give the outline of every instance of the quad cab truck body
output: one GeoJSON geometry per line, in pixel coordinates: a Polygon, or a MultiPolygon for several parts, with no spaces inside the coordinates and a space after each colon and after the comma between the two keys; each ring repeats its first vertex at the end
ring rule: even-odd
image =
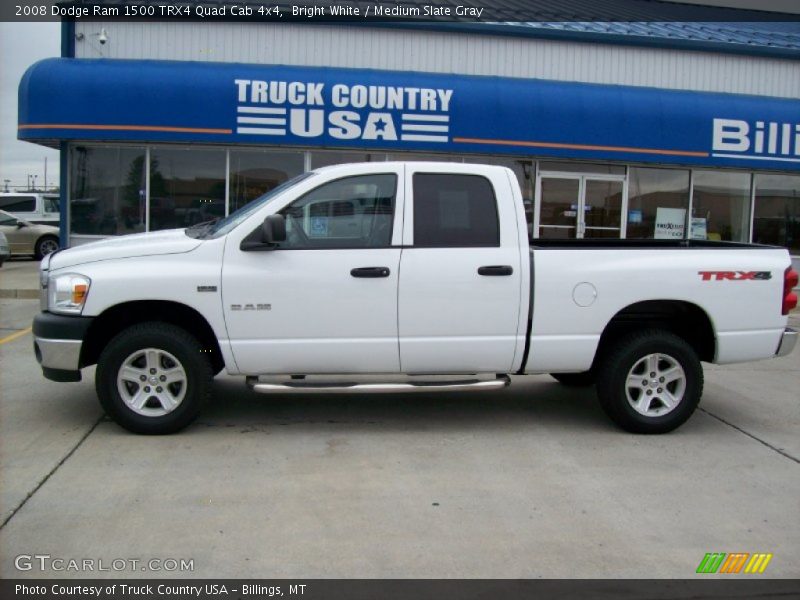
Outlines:
{"type": "Polygon", "coordinates": [[[420,162],[337,165],[303,174],[223,219],[183,229],[117,237],[57,252],[41,261],[42,311],[34,320],[34,349],[45,376],[56,381],[79,381],[84,367],[96,364],[96,390],[105,411],[123,427],[138,433],[170,433],[189,425],[211,394],[213,377],[221,371],[242,376],[256,392],[296,393],[487,390],[507,386],[510,376],[549,373],[565,385],[595,385],[604,410],[622,429],[652,434],[670,431],[688,419],[700,400],[703,384],[702,361],[724,364],[765,359],[791,352],[798,334],[787,327],[788,312],[796,305],[796,278],[786,249],[724,242],[653,240],[529,240],[523,198],[512,170],[497,166],[420,162]]]}

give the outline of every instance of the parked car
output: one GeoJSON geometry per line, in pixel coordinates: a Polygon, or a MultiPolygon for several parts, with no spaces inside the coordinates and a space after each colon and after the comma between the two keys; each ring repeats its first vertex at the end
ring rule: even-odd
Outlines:
{"type": "Polygon", "coordinates": [[[700,401],[703,387],[702,361],[723,364],[764,359],[791,353],[798,333],[787,327],[788,313],[797,305],[796,276],[785,248],[700,240],[529,240],[522,195],[513,171],[503,167],[452,163],[390,162],[332,166],[303,174],[221,220],[190,227],[98,241],[49,255],[40,266],[42,312],[33,319],[34,350],[47,379],[78,382],[82,368],[96,364],[95,387],[104,410],[122,426],[139,433],[169,433],[190,424],[212,392],[212,377],[223,369],[243,377],[253,391],[265,393],[351,393],[389,391],[461,391],[496,389],[509,384],[509,375],[549,373],[567,385],[595,385],[603,409],[620,427],[633,432],[664,433],[687,421],[700,401]]]}
{"type": "Polygon", "coordinates": [[[0,230],[6,235],[11,255],[33,255],[38,260],[59,249],[59,231],[57,227],[32,223],[14,216],[0,209],[0,230]]]}
{"type": "Polygon", "coordinates": [[[10,256],[10,251],[7,239],[4,233],[0,230],[0,268],[3,264],[10,256]]]}
{"type": "Polygon", "coordinates": [[[60,220],[59,203],[59,196],[55,194],[50,194],[26,192],[1,192],[0,197],[0,209],[28,222],[38,224],[45,224],[58,226],[60,220]]]}

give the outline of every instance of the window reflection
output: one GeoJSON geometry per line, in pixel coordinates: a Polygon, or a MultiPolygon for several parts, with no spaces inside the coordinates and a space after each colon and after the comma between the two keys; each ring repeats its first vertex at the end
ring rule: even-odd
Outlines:
{"type": "Polygon", "coordinates": [[[692,217],[690,237],[701,239],[746,242],[749,236],[749,206],[751,177],[749,173],[717,171],[694,171],[692,217]]]}
{"type": "Polygon", "coordinates": [[[681,229],[678,237],[685,238],[685,218],[689,197],[689,170],[684,170],[632,167],[629,171],[629,194],[626,238],[656,238],[656,224],[659,224],[659,237],[665,237],[664,228],[673,221],[680,223],[681,229]]]}
{"type": "Polygon", "coordinates": [[[346,151],[313,151],[311,154],[311,168],[314,169],[321,167],[340,164],[364,162],[379,162],[385,160],[386,154],[382,153],[348,152],[346,151]]]}
{"type": "Polygon", "coordinates": [[[76,234],[113,235],[145,231],[145,148],[135,148],[103,146],[92,147],[78,146],[73,149],[71,158],[70,189],[70,215],[71,231],[76,234]]]}
{"type": "Polygon", "coordinates": [[[787,247],[793,255],[800,254],[800,176],[778,175],[756,175],[755,182],[755,198],[753,232],[753,242],[757,243],[778,245],[787,247]]]}
{"type": "Polygon", "coordinates": [[[186,227],[224,215],[225,211],[225,150],[173,149],[160,147],[151,149],[150,180],[150,230],[155,230],[186,227]]]}
{"type": "Polygon", "coordinates": [[[229,212],[233,212],[253,200],[304,171],[304,155],[303,151],[285,152],[276,152],[252,150],[230,150],[230,179],[229,212]]]}

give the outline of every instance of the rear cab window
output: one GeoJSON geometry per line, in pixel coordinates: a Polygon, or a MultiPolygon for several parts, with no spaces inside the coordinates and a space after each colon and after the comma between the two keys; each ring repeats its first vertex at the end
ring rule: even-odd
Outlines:
{"type": "Polygon", "coordinates": [[[413,177],[414,227],[414,247],[500,247],[500,231],[496,196],[491,182],[484,176],[464,174],[429,173],[415,173],[413,177]]]}

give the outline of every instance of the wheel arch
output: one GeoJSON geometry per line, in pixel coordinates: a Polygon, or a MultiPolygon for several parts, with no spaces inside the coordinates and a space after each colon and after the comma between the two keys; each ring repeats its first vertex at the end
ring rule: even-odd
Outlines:
{"type": "Polygon", "coordinates": [[[712,362],[716,354],[716,338],[713,322],[706,311],[696,304],[681,300],[646,300],[629,305],[617,312],[607,324],[600,337],[594,363],[620,338],[632,331],[647,327],[667,330],[680,337],[692,346],[701,361],[712,362]]]}
{"type": "Polygon", "coordinates": [[[80,368],[96,364],[100,354],[111,339],[128,327],[145,322],[164,322],[180,327],[196,338],[209,355],[213,372],[219,372],[224,366],[224,359],[217,338],[210,324],[197,310],[184,304],[172,301],[156,300],[138,300],[118,304],[108,308],[95,318],[88,330],[81,351],[80,368]]]}

